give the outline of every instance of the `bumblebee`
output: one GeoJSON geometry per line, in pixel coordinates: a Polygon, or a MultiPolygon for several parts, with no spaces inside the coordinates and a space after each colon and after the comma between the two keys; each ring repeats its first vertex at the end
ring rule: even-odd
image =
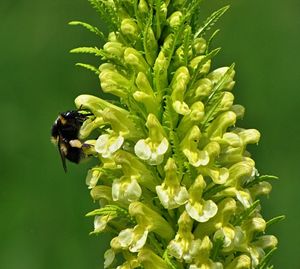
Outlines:
{"type": "Polygon", "coordinates": [[[60,113],[58,117],[55,121],[52,127],[51,132],[51,138],[52,142],[58,146],[58,150],[60,154],[64,171],[67,172],[66,159],[74,163],[79,163],[84,155],[82,149],[82,144],[79,138],[79,132],[82,125],[89,115],[93,115],[83,110],[73,110],[61,113],[60,113]]]}

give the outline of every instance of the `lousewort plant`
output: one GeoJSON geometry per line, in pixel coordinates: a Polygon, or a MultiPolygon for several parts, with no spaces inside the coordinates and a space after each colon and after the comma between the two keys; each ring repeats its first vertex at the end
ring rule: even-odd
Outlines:
{"type": "Polygon", "coordinates": [[[98,35],[105,43],[103,47],[83,47],[72,49],[71,53],[90,53],[99,56],[100,68],[87,64],[77,64],[94,72],[99,76],[101,89],[112,101],[89,95],[79,95],[75,101],[78,111],[87,111],[79,133],[80,142],[65,141],[69,147],[79,147],[84,155],[97,159],[98,164],[89,170],[86,179],[93,200],[99,202],[97,208],[86,215],[94,217],[94,234],[108,232],[113,235],[109,248],[105,253],[104,268],[128,269],[132,268],[157,269],[220,269],[273,268],[270,264],[270,257],[276,248],[277,240],[275,236],[266,234],[267,227],[284,218],[280,216],[267,221],[262,217],[259,196],[270,194],[271,188],[270,180],[276,179],[276,176],[260,175],[250,154],[246,148],[248,144],[257,144],[261,134],[255,129],[246,129],[236,126],[236,121],[244,116],[244,107],[234,103],[234,64],[212,70],[211,62],[221,49],[212,49],[211,43],[218,31],[209,31],[228,8],[228,5],[211,14],[204,22],[199,19],[201,0],[184,1],[180,0],[88,0],[106,22],[109,30],[106,34],[90,24],[74,20],[70,25],[80,25],[98,35]]]}

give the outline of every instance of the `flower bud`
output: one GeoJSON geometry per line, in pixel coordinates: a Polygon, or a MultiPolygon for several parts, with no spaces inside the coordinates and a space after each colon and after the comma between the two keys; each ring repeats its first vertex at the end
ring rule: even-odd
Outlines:
{"type": "Polygon", "coordinates": [[[267,249],[276,247],[278,243],[278,241],[276,237],[272,235],[262,235],[264,236],[260,236],[257,241],[256,241],[252,244],[263,249],[267,249]]]}
{"type": "Polygon", "coordinates": [[[125,50],[125,48],[122,43],[115,41],[110,41],[112,42],[107,42],[103,47],[104,51],[113,56],[117,57],[122,58],[125,50]]]}
{"type": "Polygon", "coordinates": [[[230,109],[232,107],[234,99],[234,95],[230,92],[225,91],[223,94],[223,96],[220,103],[219,107],[219,111],[226,111],[230,109]]]}
{"type": "Polygon", "coordinates": [[[138,4],[138,12],[140,13],[141,17],[148,15],[149,9],[148,5],[146,0],[140,0],[138,4]]]}
{"type": "Polygon", "coordinates": [[[115,32],[110,32],[108,35],[108,41],[115,42],[113,41],[117,41],[117,36],[115,32]]]}
{"type": "Polygon", "coordinates": [[[236,115],[237,119],[242,119],[244,117],[245,109],[243,106],[239,105],[234,105],[231,107],[231,111],[233,111],[236,115]]]}
{"type": "MultiPolygon", "coordinates": [[[[164,51],[162,50],[161,50],[158,55],[154,64],[153,70],[154,72],[154,83],[155,83],[154,87],[157,92],[160,93],[167,87],[168,83],[167,72],[169,65],[169,63],[164,51]]],[[[158,100],[160,101],[162,97],[163,96],[158,96],[159,98],[158,100]]]]}
{"type": "Polygon", "coordinates": [[[203,61],[205,58],[205,56],[204,56],[200,55],[202,56],[197,56],[190,61],[189,66],[190,68],[193,72],[199,69],[199,74],[207,74],[209,72],[211,65],[211,60],[206,60],[204,63],[203,61]],[[201,66],[198,66],[199,65],[201,66]]]}
{"type": "Polygon", "coordinates": [[[171,86],[172,92],[171,96],[173,103],[173,109],[179,114],[185,115],[189,113],[191,111],[190,110],[187,104],[183,101],[186,88],[190,79],[189,70],[185,67],[181,67],[176,70],[176,71],[171,82],[171,86]]]}
{"type": "Polygon", "coordinates": [[[263,181],[265,182],[260,182],[249,189],[252,196],[255,197],[263,195],[267,195],[271,192],[272,188],[272,186],[269,182],[263,181]]]}
{"type": "Polygon", "coordinates": [[[131,84],[129,80],[120,74],[116,71],[109,70],[105,70],[101,72],[99,76],[102,90],[105,92],[121,97],[126,97],[128,94],[131,84]]]}
{"type": "Polygon", "coordinates": [[[237,257],[225,268],[228,269],[250,269],[251,267],[251,261],[249,256],[245,255],[241,255],[237,257]]]}
{"type": "Polygon", "coordinates": [[[196,38],[193,43],[193,50],[194,50],[196,55],[199,55],[204,53],[207,47],[206,41],[205,39],[201,37],[202,38],[196,38]]]}
{"type": "Polygon", "coordinates": [[[125,19],[123,19],[121,23],[121,32],[131,40],[136,40],[138,38],[139,34],[139,30],[137,25],[134,21],[133,19],[127,18],[125,19]]]}
{"type": "Polygon", "coordinates": [[[235,83],[233,80],[235,73],[235,72],[232,68],[231,71],[229,67],[222,67],[213,71],[207,75],[207,79],[208,78],[213,82],[211,83],[216,84],[226,75],[228,75],[227,81],[223,83],[222,88],[223,90],[227,90],[230,91],[234,87],[235,83]],[[226,73],[229,72],[228,74],[226,73]]]}
{"type": "Polygon", "coordinates": [[[251,177],[253,171],[254,165],[255,164],[250,164],[250,163],[246,161],[241,161],[243,162],[239,162],[231,166],[229,169],[230,176],[228,180],[227,185],[234,186],[242,186],[245,181],[251,177]]]}
{"type": "Polygon", "coordinates": [[[93,187],[90,193],[94,201],[102,199],[106,199],[104,200],[111,202],[112,200],[112,188],[108,186],[102,185],[98,186],[93,187]]]}
{"type": "Polygon", "coordinates": [[[199,167],[200,165],[204,166],[208,164],[209,160],[209,156],[207,152],[205,151],[200,151],[198,148],[198,144],[201,136],[201,132],[198,126],[194,125],[186,135],[182,141],[181,143],[181,147],[182,151],[189,161],[189,163],[195,167],[199,167]]]}
{"type": "Polygon", "coordinates": [[[179,26],[180,26],[181,22],[183,18],[183,16],[182,12],[178,11],[177,11],[173,13],[172,13],[168,19],[168,22],[171,28],[173,28],[173,29],[179,26]]]}
{"type": "Polygon", "coordinates": [[[209,126],[207,129],[207,133],[208,137],[213,138],[219,137],[219,138],[223,137],[223,136],[225,132],[228,127],[234,125],[236,121],[236,116],[233,112],[229,111],[225,112],[224,112],[221,114],[215,119],[213,121],[209,126]]]}
{"type": "Polygon", "coordinates": [[[124,56],[125,62],[129,64],[130,65],[132,65],[136,72],[136,73],[140,72],[147,73],[149,68],[149,67],[143,56],[136,50],[132,48],[127,48],[124,52],[124,56]]]}
{"type": "Polygon", "coordinates": [[[191,111],[188,115],[184,115],[179,124],[177,128],[177,132],[179,136],[181,138],[186,135],[186,132],[195,125],[199,125],[204,116],[204,105],[202,102],[198,101],[193,104],[190,109],[191,109],[191,111]]]}
{"type": "Polygon", "coordinates": [[[189,104],[199,100],[203,100],[204,98],[208,97],[211,92],[213,86],[212,82],[208,79],[207,78],[203,78],[196,81],[192,87],[187,93],[186,99],[189,104]]]}
{"type": "Polygon", "coordinates": [[[159,105],[157,101],[156,97],[150,84],[146,76],[143,72],[139,72],[136,79],[136,84],[139,91],[134,92],[133,96],[135,100],[144,104],[148,113],[152,113],[157,116],[158,116],[158,112],[159,112],[157,108],[159,105]]]}
{"type": "Polygon", "coordinates": [[[238,131],[237,133],[243,142],[244,147],[245,146],[249,144],[257,144],[260,138],[260,132],[258,130],[254,129],[250,129],[244,130],[240,129],[239,133],[238,131]]]}

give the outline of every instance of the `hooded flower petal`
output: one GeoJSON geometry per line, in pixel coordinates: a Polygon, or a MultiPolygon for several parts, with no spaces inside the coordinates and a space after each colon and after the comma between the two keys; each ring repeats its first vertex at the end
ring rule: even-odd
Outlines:
{"type": "Polygon", "coordinates": [[[201,132],[198,126],[194,125],[191,129],[186,135],[181,144],[182,151],[189,161],[189,163],[195,167],[204,166],[208,164],[209,162],[209,156],[208,152],[204,150],[202,151],[198,149],[198,144],[201,137],[201,132]]]}
{"type": "Polygon", "coordinates": [[[190,216],[190,217],[199,222],[205,222],[216,215],[218,208],[216,204],[211,200],[207,200],[207,201],[202,198],[202,193],[206,185],[202,175],[199,175],[195,180],[194,184],[190,187],[189,192],[189,199],[185,206],[186,210],[190,216]]]}
{"type": "Polygon", "coordinates": [[[181,215],[178,221],[178,224],[179,228],[177,233],[175,237],[169,244],[167,250],[168,248],[168,254],[174,257],[179,260],[185,260],[186,262],[190,262],[192,261],[192,257],[190,252],[194,247],[199,240],[194,241],[194,237],[192,233],[193,223],[193,221],[189,216],[185,210],[181,215]]]}
{"type": "Polygon", "coordinates": [[[154,114],[149,114],[146,125],[149,131],[149,137],[145,139],[140,139],[136,144],[134,148],[135,154],[141,159],[147,161],[151,165],[158,165],[162,163],[164,158],[164,154],[168,151],[169,143],[165,136],[165,132],[157,119],[154,114]]]}
{"type": "Polygon", "coordinates": [[[165,167],[164,167],[166,175],[164,182],[160,185],[156,187],[156,191],[159,199],[164,207],[170,209],[176,208],[186,203],[188,198],[188,193],[185,187],[184,186],[180,186],[180,183],[178,177],[176,173],[177,167],[174,160],[170,157],[165,167]]]}
{"type": "Polygon", "coordinates": [[[202,203],[198,202],[193,202],[195,203],[189,202],[186,205],[186,209],[189,214],[191,217],[199,222],[205,222],[209,220],[210,218],[214,217],[217,212],[218,208],[216,204],[211,200],[207,200],[209,201],[203,201],[202,203]]]}

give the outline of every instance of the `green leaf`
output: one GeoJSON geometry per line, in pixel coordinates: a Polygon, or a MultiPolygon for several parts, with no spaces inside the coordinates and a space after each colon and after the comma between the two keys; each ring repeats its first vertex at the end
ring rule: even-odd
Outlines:
{"type": "Polygon", "coordinates": [[[210,199],[211,197],[219,192],[220,192],[228,188],[229,188],[229,186],[219,185],[214,184],[212,187],[206,189],[203,194],[203,198],[206,200],[210,199]]]}
{"type": "Polygon", "coordinates": [[[153,0],[153,2],[155,2],[154,8],[155,10],[156,16],[154,18],[154,26],[156,39],[160,39],[159,38],[161,34],[161,27],[163,26],[160,19],[161,19],[160,17],[161,1],[162,0],[153,0]]]}
{"type": "Polygon", "coordinates": [[[76,63],[76,66],[79,66],[84,68],[93,72],[97,75],[99,75],[99,70],[94,66],[89,64],[81,63],[76,63]]]}
{"type": "Polygon", "coordinates": [[[249,188],[261,182],[266,181],[270,181],[280,179],[276,176],[272,175],[262,175],[258,177],[257,177],[253,180],[245,183],[244,186],[245,188],[249,188]]]}
{"type": "Polygon", "coordinates": [[[120,21],[117,13],[114,9],[112,5],[109,1],[101,0],[89,0],[90,3],[96,10],[100,15],[102,19],[104,19],[107,23],[109,27],[112,30],[116,31],[119,29],[120,21]]]}
{"type": "Polygon", "coordinates": [[[205,105],[206,110],[205,112],[205,116],[202,122],[201,129],[201,131],[203,131],[207,128],[209,123],[214,119],[220,110],[220,106],[224,93],[224,91],[222,91],[223,87],[223,85],[228,82],[227,81],[235,65],[233,63],[228,70],[226,72],[220,79],[216,84],[212,90],[212,92],[207,101],[205,105]]]}
{"type": "Polygon", "coordinates": [[[207,42],[206,53],[208,53],[212,42],[213,40],[220,31],[220,29],[217,29],[217,31],[216,29],[208,40],[207,42]]]}
{"type": "Polygon", "coordinates": [[[218,261],[216,260],[219,255],[220,252],[222,248],[224,242],[224,238],[219,238],[215,240],[214,239],[213,246],[213,247],[211,251],[211,259],[214,261],[218,261]]]}
{"type": "Polygon", "coordinates": [[[233,225],[235,226],[240,225],[243,221],[247,219],[255,212],[257,207],[260,203],[259,199],[258,201],[257,199],[250,207],[245,210],[240,214],[236,216],[232,222],[233,225]]]}
{"type": "Polygon", "coordinates": [[[163,125],[167,127],[169,130],[169,131],[174,129],[177,123],[178,116],[176,112],[174,110],[172,106],[171,96],[165,96],[164,99],[165,103],[163,117],[162,121],[163,125]]]}
{"type": "Polygon", "coordinates": [[[191,43],[192,38],[191,33],[191,27],[187,27],[185,33],[183,45],[184,58],[184,62],[187,67],[188,64],[188,56],[191,43]]]}
{"type": "Polygon", "coordinates": [[[204,23],[196,32],[194,36],[194,38],[196,38],[200,35],[204,35],[205,32],[208,31],[229,8],[230,6],[228,5],[214,12],[206,19],[204,23]]]}
{"type": "Polygon", "coordinates": [[[197,11],[202,3],[202,0],[194,0],[190,1],[186,1],[185,4],[189,3],[188,8],[187,6],[186,19],[190,19],[190,18],[198,13],[197,11]]]}
{"type": "Polygon", "coordinates": [[[72,21],[68,23],[70,24],[68,25],[79,25],[94,33],[102,38],[104,38],[104,36],[103,32],[102,32],[96,27],[84,22],[78,21],[72,21]]]}
{"type": "Polygon", "coordinates": [[[113,217],[125,218],[128,219],[131,223],[135,223],[135,219],[130,216],[128,211],[127,210],[116,205],[107,205],[107,206],[94,210],[86,214],[87,217],[99,215],[109,215],[113,217]]]}
{"type": "Polygon", "coordinates": [[[277,249],[276,247],[272,249],[267,253],[259,264],[257,268],[258,269],[270,269],[274,267],[270,265],[270,261],[274,253],[277,249]]]}
{"type": "Polygon", "coordinates": [[[95,54],[96,56],[100,56],[102,55],[102,51],[96,47],[77,47],[79,48],[75,48],[70,51],[70,53],[80,53],[95,54]]]}
{"type": "Polygon", "coordinates": [[[168,251],[166,250],[163,255],[163,258],[167,264],[168,264],[171,269],[180,269],[180,267],[175,264],[175,262],[171,260],[170,256],[168,255],[168,251]]]}
{"type": "Polygon", "coordinates": [[[165,96],[165,109],[163,115],[163,125],[167,127],[169,132],[169,140],[174,154],[173,158],[174,158],[178,167],[179,176],[181,179],[182,175],[184,166],[185,159],[186,159],[184,155],[180,149],[180,142],[177,134],[174,130],[177,123],[178,115],[174,110],[172,106],[171,96],[165,96]]]}
{"type": "Polygon", "coordinates": [[[267,228],[268,228],[272,225],[282,221],[285,220],[286,216],[285,218],[285,215],[280,215],[282,216],[278,216],[273,218],[268,221],[267,220],[266,227],[267,228]]]}
{"type": "Polygon", "coordinates": [[[109,54],[103,50],[96,47],[79,47],[71,50],[70,53],[79,53],[90,54],[94,54],[95,56],[102,57],[102,58],[115,64],[117,69],[121,70],[125,65],[124,60],[121,58],[114,55],[109,54]]]}

